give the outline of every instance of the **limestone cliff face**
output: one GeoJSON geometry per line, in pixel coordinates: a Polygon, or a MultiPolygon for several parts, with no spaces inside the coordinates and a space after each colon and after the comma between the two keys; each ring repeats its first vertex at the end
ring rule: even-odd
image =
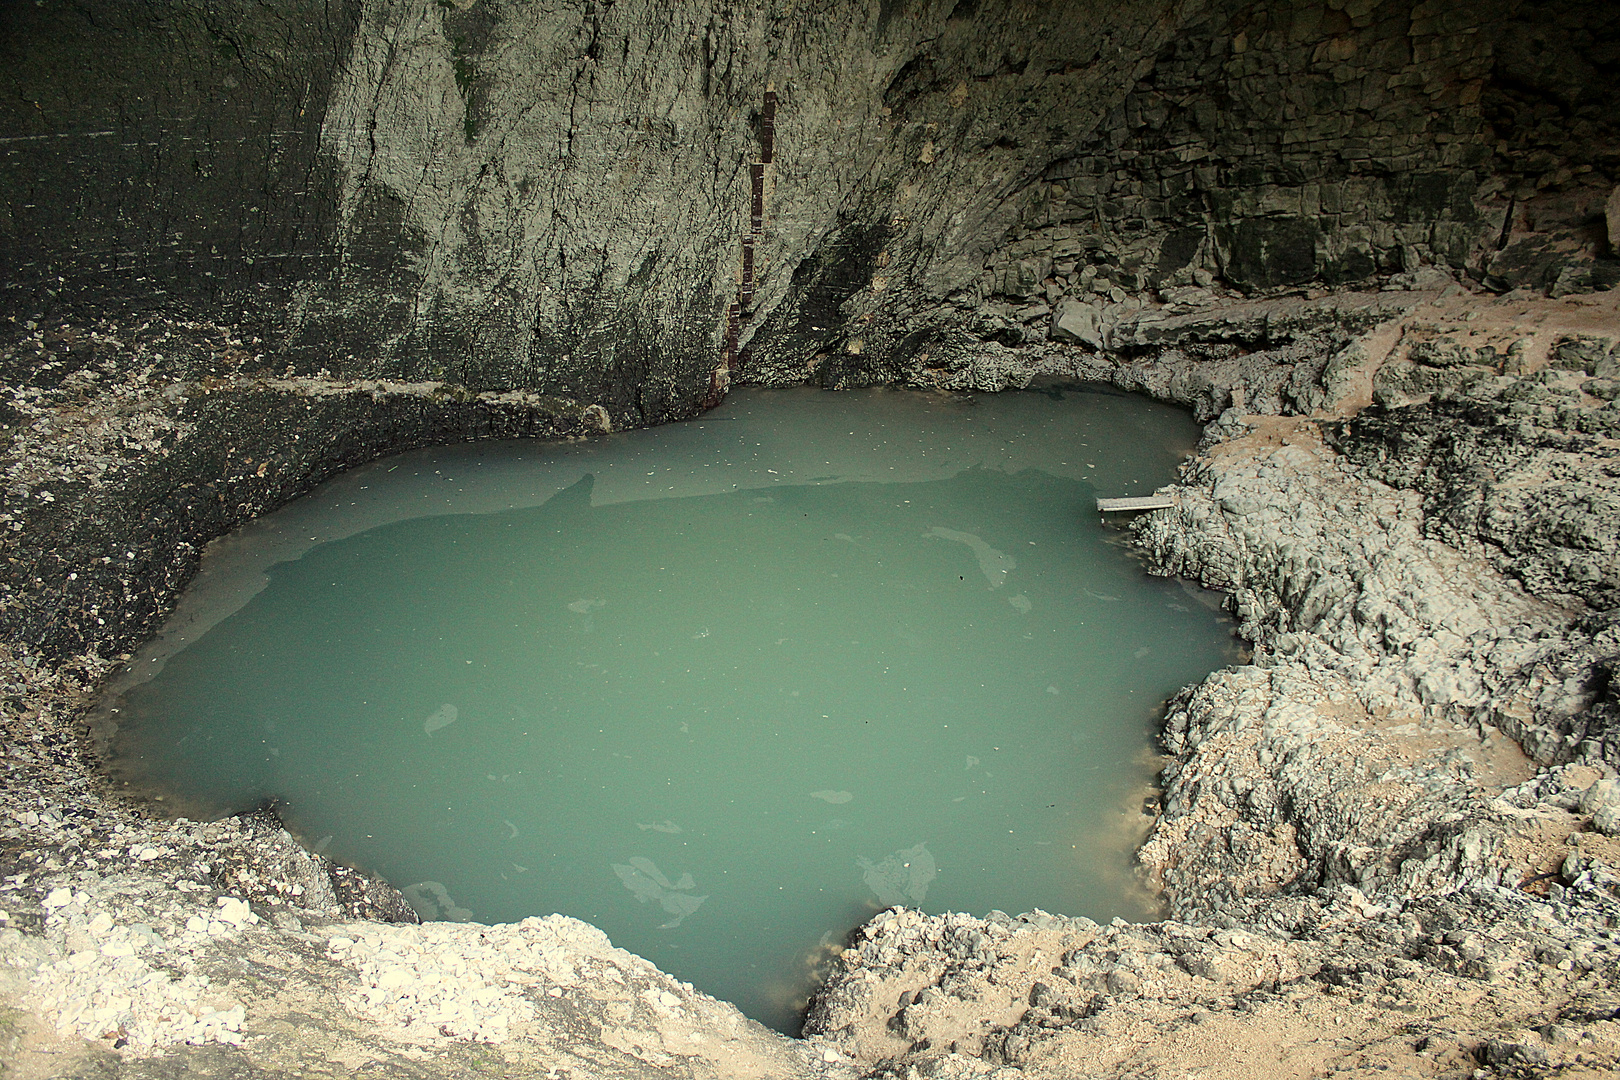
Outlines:
{"type": "Polygon", "coordinates": [[[793,5],[622,2],[569,10],[417,2],[368,6],[322,133],[344,179],[336,242],[345,254],[343,271],[301,311],[301,341],[327,336],[334,321],[383,344],[395,364],[479,386],[516,383],[605,401],[619,424],[689,411],[726,365],[729,333],[779,377],[805,378],[807,361],[830,349],[883,363],[909,331],[904,319],[973,283],[990,248],[1015,226],[1027,191],[1045,165],[1044,145],[1077,122],[1088,127],[1116,103],[1177,25],[1167,10],[1148,4],[1103,13],[1093,5],[847,4],[812,12],[793,5]]]}
{"type": "Polygon", "coordinates": [[[0,105],[0,256],[10,268],[0,307],[21,319],[75,303],[113,298],[268,318],[302,369],[442,380],[479,390],[520,387],[601,404],[618,427],[691,414],[733,375],[774,383],[815,377],[833,386],[895,380],[1047,335],[1066,304],[1107,304],[1178,286],[1225,285],[1242,291],[1362,283],[1435,265],[1499,287],[1604,287],[1619,277],[1603,214],[1620,162],[1615,116],[1617,18],[1611,5],[1504,0],[1044,3],[983,0],[872,0],[826,4],[627,0],[556,5],[473,0],[367,0],[324,4],[174,0],[154,5],[8,5],[0,15],[9,89],[0,105]]]}
{"type": "Polygon", "coordinates": [[[109,305],[172,306],[233,318],[279,301],[290,283],[329,274],[337,172],[318,141],[333,81],[349,51],[357,24],[357,6],[320,0],[194,2],[173,0],[148,4],[7,3],[0,6],[0,235],[0,309],[21,321],[109,305]]]}

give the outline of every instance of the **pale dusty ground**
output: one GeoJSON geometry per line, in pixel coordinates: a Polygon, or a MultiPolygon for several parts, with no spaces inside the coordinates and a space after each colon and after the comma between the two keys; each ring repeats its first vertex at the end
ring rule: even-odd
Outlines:
{"type": "Polygon", "coordinates": [[[1462,294],[1440,297],[1420,307],[1400,325],[1404,335],[1414,341],[1426,337],[1442,336],[1471,347],[1491,345],[1504,355],[1513,341],[1529,336],[1526,354],[1529,371],[1545,363],[1550,346],[1560,337],[1568,335],[1614,336],[1620,332],[1620,295],[1611,291],[1568,296],[1557,300],[1512,293],[1497,297],[1462,294]]]}
{"type": "MultiPolygon", "coordinates": [[[[1109,994],[1088,1018],[1052,1029],[1020,1027],[1025,1045],[1015,1051],[1021,1075],[1040,1078],[1151,1077],[1157,1080],[1247,1080],[1252,1077],[1387,1076],[1457,1080],[1506,1075],[1612,1076],[1620,1065],[1620,1021],[1584,1019],[1549,1023],[1566,1005],[1589,1011],[1599,982],[1559,969],[1525,964],[1486,978],[1456,976],[1426,964],[1401,962],[1393,973],[1360,975],[1350,954],[1342,958],[1349,975],[1337,983],[1316,974],[1334,962],[1332,924],[1321,942],[1295,943],[1236,932],[1210,935],[1174,963],[1146,964],[1138,988],[1109,994]],[[1525,1046],[1545,1057],[1540,1069],[1480,1072],[1482,1044],[1494,1041],[1525,1046]]],[[[991,937],[992,970],[946,969],[927,955],[906,952],[905,936],[948,921],[904,913],[873,939],[898,945],[901,957],[875,969],[840,1018],[854,1027],[835,1035],[836,1045],[868,1065],[911,1057],[923,1074],[957,1078],[985,1073],[979,1055],[998,1056],[992,1026],[1012,1027],[1047,986],[1071,1001],[1099,1000],[1084,988],[1090,961],[1073,962],[1071,949],[1103,963],[1136,950],[1152,959],[1165,940],[1145,944],[1124,927],[1061,931],[1019,927],[991,937]],[[1069,988],[1064,972],[1080,975],[1080,992],[1069,988]],[[912,1006],[903,995],[931,986],[912,1006]]],[[[1348,913],[1336,929],[1353,936],[1358,916],[1348,913]]]]}
{"type": "MultiPolygon", "coordinates": [[[[1447,980],[1445,984],[1417,986],[1397,1000],[1377,1002],[1351,994],[1311,988],[1238,1012],[1187,1011],[1171,1006],[1165,1019],[1186,1025],[1165,1036],[1143,1016],[1117,1024],[1105,1022],[1103,1032],[1066,1043],[1059,1052],[1031,1063],[1025,1074],[1042,1077],[1136,1075],[1193,1080],[1250,1080],[1254,1078],[1369,1077],[1473,1077],[1480,1064],[1472,1051],[1478,1040],[1438,1034],[1414,1034],[1436,1026],[1444,1029],[1459,1012],[1490,1013],[1507,1019],[1517,1013],[1530,1013],[1540,1004],[1536,991],[1499,988],[1484,990],[1447,980]]],[[[1558,1077],[1612,1078],[1620,1043],[1620,1023],[1608,1021],[1593,1025],[1595,1038],[1569,1047],[1549,1046],[1558,1064],[1558,1077]]],[[[1501,1033],[1512,1041],[1546,1042],[1534,1032],[1509,1027],[1501,1033]]]]}
{"type": "Polygon", "coordinates": [[[81,1068],[90,1064],[97,1058],[113,1058],[112,1054],[81,1038],[60,1035],[29,1012],[0,1007],[0,1075],[9,1080],[47,1080],[64,1075],[67,1070],[81,1068]]]}

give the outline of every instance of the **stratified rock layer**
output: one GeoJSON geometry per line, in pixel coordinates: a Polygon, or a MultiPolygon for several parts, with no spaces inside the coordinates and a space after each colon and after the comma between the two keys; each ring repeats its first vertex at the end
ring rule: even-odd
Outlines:
{"type": "Polygon", "coordinates": [[[1524,284],[1568,293],[1620,281],[1605,223],[1620,154],[1612,105],[1620,18],[1609,4],[1528,0],[1296,3],[1021,3],[963,0],[741,5],[711,0],[621,0],[559,8],[485,0],[350,0],[341,4],[169,1],[97,14],[66,5],[9,5],[0,28],[10,92],[0,95],[0,256],[12,270],[0,292],[0,314],[26,319],[111,303],[185,310],[229,323],[262,318],[299,371],[545,392],[603,404],[616,427],[689,415],[739,367],[751,379],[845,385],[887,382],[1000,346],[1088,335],[1086,310],[1173,290],[1342,286],[1391,277],[1408,289],[1463,274],[1502,290],[1524,284]]]}

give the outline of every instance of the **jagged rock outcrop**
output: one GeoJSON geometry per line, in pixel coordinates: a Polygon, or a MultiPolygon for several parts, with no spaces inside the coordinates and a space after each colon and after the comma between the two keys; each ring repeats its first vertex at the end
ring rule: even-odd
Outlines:
{"type": "Polygon", "coordinates": [[[1390,410],[1372,409],[1341,427],[1333,439],[1338,449],[1380,480],[1424,494],[1425,532],[1455,547],[1483,546],[1497,564],[1537,595],[1553,598],[1573,593],[1595,609],[1610,610],[1620,605],[1620,556],[1612,540],[1620,531],[1620,505],[1613,483],[1620,470],[1620,404],[1620,384],[1612,374],[1594,377],[1597,370],[1617,371],[1606,340],[1599,343],[1562,342],[1555,348],[1555,365],[1523,378],[1472,368],[1468,383],[1428,403],[1390,410]]]}

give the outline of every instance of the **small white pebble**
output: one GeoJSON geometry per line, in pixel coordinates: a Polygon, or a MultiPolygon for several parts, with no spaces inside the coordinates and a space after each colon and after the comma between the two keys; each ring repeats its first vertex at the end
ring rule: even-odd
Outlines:
{"type": "Polygon", "coordinates": [[[248,904],[239,898],[231,897],[221,897],[216,901],[220,909],[219,919],[238,927],[259,922],[258,918],[251,910],[248,904]]]}

